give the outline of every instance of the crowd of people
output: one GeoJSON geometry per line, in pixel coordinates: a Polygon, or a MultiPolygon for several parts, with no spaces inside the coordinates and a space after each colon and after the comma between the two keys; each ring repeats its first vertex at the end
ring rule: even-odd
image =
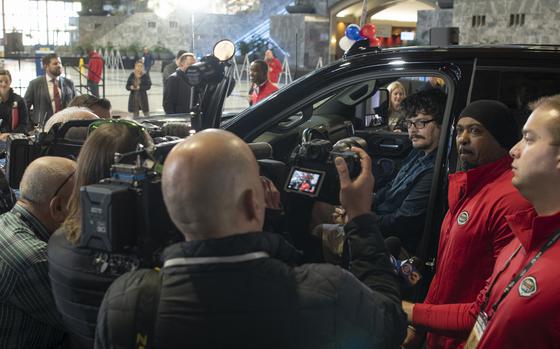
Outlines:
{"type": "MultiPolygon", "coordinates": [[[[359,175],[351,180],[346,161],[339,156],[334,160],[340,186],[338,232],[343,236],[331,249],[349,260],[347,269],[329,263],[303,264],[302,254],[281,235],[263,232],[266,214],[282,207],[280,191],[261,174],[253,152],[241,138],[227,131],[210,129],[186,138],[170,152],[161,169],[161,187],[166,210],[183,238],[162,251],[160,269],[140,269],[132,256],[95,251],[84,244],[82,221],[87,214],[80,199],[81,188],[109,177],[116,153],[124,154],[154,144],[144,127],[131,120],[111,119],[111,102],[92,95],[76,95],[72,81],[61,76],[60,59],[55,54],[43,57],[45,75],[32,80],[23,99],[12,91],[10,71],[0,70],[0,142],[12,132],[27,132],[38,123],[47,131],[69,120],[95,120],[95,127],[90,127],[76,161],[54,156],[38,157],[24,171],[16,204],[0,217],[0,348],[88,348],[171,347],[380,348],[556,348],[560,339],[555,265],[560,255],[560,146],[560,95],[542,98],[531,105],[532,112],[520,133],[509,108],[497,100],[477,100],[467,105],[455,118],[455,143],[460,169],[449,176],[447,194],[448,209],[441,224],[434,276],[424,301],[415,303],[403,300],[403,285],[393,259],[384,239],[397,236],[402,242],[402,253],[414,256],[422,232],[432,185],[447,96],[439,80],[408,96],[402,83],[388,84],[387,128],[394,132],[407,132],[413,148],[389,183],[377,191],[370,157],[364,149],[353,147],[361,166],[359,175]]],[[[164,69],[164,106],[167,114],[191,111],[198,96],[180,75],[197,60],[191,52],[179,51],[174,62],[164,69]]],[[[129,110],[136,115],[149,112],[146,92],[152,86],[149,74],[153,59],[146,50],[128,78],[129,110]]],[[[266,59],[251,63],[252,92],[249,100],[255,104],[277,89],[278,65],[270,51],[266,59]]],[[[312,178],[300,177],[292,184],[296,190],[310,191],[312,178]]]]}

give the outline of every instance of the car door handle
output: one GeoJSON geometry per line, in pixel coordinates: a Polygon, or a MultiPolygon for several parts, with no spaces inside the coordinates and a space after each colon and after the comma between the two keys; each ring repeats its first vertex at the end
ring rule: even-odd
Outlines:
{"type": "Polygon", "coordinates": [[[399,149],[400,146],[395,144],[379,144],[380,148],[398,149],[399,149]]]}

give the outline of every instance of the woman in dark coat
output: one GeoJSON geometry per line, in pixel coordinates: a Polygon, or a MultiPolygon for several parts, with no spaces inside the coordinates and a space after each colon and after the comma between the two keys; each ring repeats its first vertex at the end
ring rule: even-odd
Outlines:
{"type": "Polygon", "coordinates": [[[140,60],[135,63],[134,70],[130,75],[127,81],[126,89],[130,91],[128,106],[128,111],[133,113],[134,117],[138,116],[141,109],[144,116],[149,116],[149,106],[147,92],[145,92],[151,88],[151,80],[148,74],[144,73],[143,69],[144,67],[143,62],[140,60]]]}
{"type": "Polygon", "coordinates": [[[0,141],[5,141],[9,133],[24,133],[28,130],[29,124],[29,116],[27,107],[22,97],[15,93],[11,87],[12,78],[10,72],[7,70],[0,70],[0,117],[1,121],[0,130],[0,141]],[[13,115],[15,119],[11,119],[13,115]]]}

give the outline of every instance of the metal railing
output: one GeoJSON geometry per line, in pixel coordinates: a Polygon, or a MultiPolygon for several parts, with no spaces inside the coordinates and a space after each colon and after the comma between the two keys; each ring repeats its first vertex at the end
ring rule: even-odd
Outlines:
{"type": "MultiPolygon", "coordinates": [[[[4,68],[9,70],[12,77],[12,83],[11,88],[18,94],[23,96],[28,87],[30,81],[41,75],[34,74],[30,75],[27,68],[25,74],[22,65],[23,62],[34,62],[37,67],[37,64],[42,64],[40,61],[43,56],[27,56],[21,55],[16,57],[4,58],[4,68]],[[17,66],[17,70],[13,70],[13,66],[17,66]],[[20,78],[23,76],[27,76],[27,78],[20,78]]],[[[80,60],[84,57],[59,57],[63,63],[63,68],[64,76],[71,75],[76,92],[80,94],[91,93],[91,91],[87,83],[87,73],[88,71],[87,66],[80,66],[80,60]]],[[[105,98],[105,65],[104,63],[101,79],[98,85],[100,98],[101,97],[105,98]]],[[[35,66],[35,72],[37,70],[35,66]]]]}

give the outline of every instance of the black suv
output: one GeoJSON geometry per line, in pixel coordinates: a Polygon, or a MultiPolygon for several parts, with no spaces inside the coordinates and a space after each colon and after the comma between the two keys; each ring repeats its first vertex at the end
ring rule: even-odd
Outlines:
{"type": "MultiPolygon", "coordinates": [[[[229,119],[222,119],[222,127],[240,136],[248,143],[265,142],[271,145],[274,160],[288,164],[293,151],[301,142],[304,129],[311,129],[311,137],[322,138],[333,143],[343,138],[354,135],[360,136],[368,142],[368,152],[382,171],[378,175],[387,175],[387,170],[394,173],[411,146],[405,133],[401,134],[385,131],[377,127],[366,127],[373,116],[377,116],[387,102],[387,85],[397,80],[405,86],[409,95],[422,88],[431,77],[443,79],[447,99],[441,137],[437,154],[436,167],[422,241],[417,253],[428,260],[435,257],[440,223],[446,209],[446,179],[448,174],[456,171],[457,156],[454,139],[454,125],[459,112],[470,102],[481,99],[494,99],[502,101],[514,111],[520,127],[528,116],[528,103],[542,96],[560,93],[560,54],[556,47],[504,46],[480,46],[458,47],[418,47],[394,49],[361,49],[328,66],[309,74],[286,86],[264,100],[229,119]]],[[[294,200],[312,202],[314,198],[293,199],[294,195],[286,195],[287,204],[283,230],[290,231],[295,242],[303,248],[308,248],[307,239],[311,207],[301,203],[293,204],[294,200]]],[[[288,169],[275,179],[278,188],[285,188],[288,169]]]]}

